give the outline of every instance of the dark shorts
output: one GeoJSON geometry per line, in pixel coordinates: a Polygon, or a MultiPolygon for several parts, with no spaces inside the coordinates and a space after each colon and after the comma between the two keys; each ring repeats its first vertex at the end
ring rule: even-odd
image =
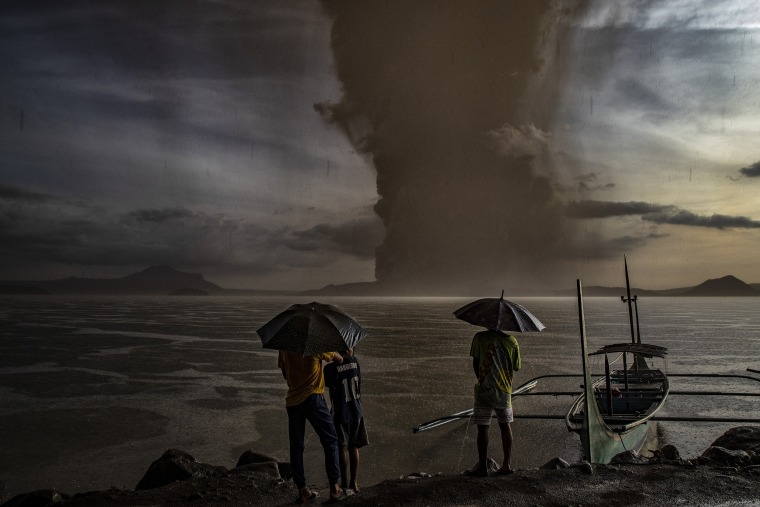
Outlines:
{"type": "Polygon", "coordinates": [[[338,442],[340,446],[346,446],[350,448],[359,448],[368,445],[368,438],[363,416],[357,421],[351,421],[347,423],[336,423],[335,427],[338,438],[338,442]]]}

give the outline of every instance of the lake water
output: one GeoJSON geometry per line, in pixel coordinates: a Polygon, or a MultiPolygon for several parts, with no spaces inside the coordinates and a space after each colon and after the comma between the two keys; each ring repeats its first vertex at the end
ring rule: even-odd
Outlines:
{"type": "MultiPolygon", "coordinates": [[[[284,406],[286,386],[276,365],[276,352],[262,349],[255,330],[280,311],[305,298],[211,297],[45,297],[5,297],[0,300],[0,475],[11,495],[40,488],[55,488],[67,493],[120,486],[133,488],[153,461],[169,448],[183,449],[202,461],[232,468],[243,450],[252,449],[288,460],[287,418],[284,406]]],[[[363,401],[371,445],[362,450],[361,484],[368,485],[415,471],[457,473],[476,461],[475,428],[465,420],[413,435],[411,428],[423,421],[471,408],[474,377],[468,355],[471,337],[478,329],[454,318],[451,313],[470,299],[444,298],[322,298],[351,314],[370,334],[355,350],[363,368],[363,401]]],[[[667,373],[706,373],[745,374],[747,368],[760,369],[760,298],[646,298],[639,302],[642,340],[670,348],[667,373]]],[[[519,335],[524,367],[516,376],[517,385],[542,374],[579,373],[581,365],[576,299],[572,298],[514,298],[534,312],[546,326],[545,332],[519,335]]],[[[515,443],[513,467],[534,468],[557,456],[573,462],[579,458],[578,436],[567,432],[564,420],[517,420],[514,424],[515,443]]],[[[614,298],[587,298],[585,302],[589,348],[629,340],[627,308],[614,298]]],[[[760,418],[757,398],[672,396],[663,416],[735,416],[760,418]]],[[[675,444],[685,457],[694,457],[734,423],[660,423],[660,440],[675,444]]],[[[534,396],[515,399],[516,414],[565,414],[572,397],[534,396]]],[[[760,392],[760,383],[671,378],[671,388],[760,392]]],[[[309,430],[307,434],[307,480],[320,486],[326,482],[319,439],[309,430]]],[[[578,390],[580,379],[540,381],[542,390],[578,390]]],[[[502,457],[495,424],[490,445],[497,462],[502,457]]]]}

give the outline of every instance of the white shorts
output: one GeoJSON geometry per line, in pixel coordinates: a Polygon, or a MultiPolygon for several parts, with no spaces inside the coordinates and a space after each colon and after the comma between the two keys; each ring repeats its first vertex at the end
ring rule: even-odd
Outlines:
{"type": "Polygon", "coordinates": [[[494,408],[484,405],[476,404],[474,405],[473,416],[473,423],[480,426],[490,426],[493,415],[495,414],[497,418],[497,422],[501,424],[508,423],[512,423],[514,420],[513,411],[512,407],[504,408],[494,408]]]}

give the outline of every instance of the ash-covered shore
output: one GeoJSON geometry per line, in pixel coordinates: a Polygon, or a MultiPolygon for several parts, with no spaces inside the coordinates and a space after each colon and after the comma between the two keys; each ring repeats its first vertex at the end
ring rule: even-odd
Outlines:
{"type": "MultiPolygon", "coordinates": [[[[683,460],[674,447],[668,445],[647,458],[632,454],[620,454],[611,465],[594,465],[584,462],[569,464],[556,457],[541,468],[517,471],[511,475],[477,478],[460,475],[430,475],[423,473],[401,473],[398,477],[364,488],[342,501],[347,505],[388,506],[535,506],[637,506],[670,505],[709,506],[760,506],[760,426],[745,426],[731,429],[711,444],[699,458],[683,460]]],[[[114,489],[69,495],[53,490],[42,490],[19,495],[6,501],[1,507],[63,506],[68,507],[101,506],[109,507],[226,505],[232,507],[256,505],[265,506],[293,505],[298,491],[289,476],[289,464],[249,451],[243,454],[234,469],[197,462],[190,454],[170,449],[154,462],[134,490],[114,489]]],[[[314,485],[322,494],[312,504],[319,504],[328,498],[326,485],[314,485]]]]}

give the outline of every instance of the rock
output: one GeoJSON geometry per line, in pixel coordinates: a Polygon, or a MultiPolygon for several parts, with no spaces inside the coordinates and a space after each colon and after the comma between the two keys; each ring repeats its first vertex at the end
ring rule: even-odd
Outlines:
{"type": "Polygon", "coordinates": [[[710,446],[700,457],[700,461],[709,464],[716,464],[726,466],[739,466],[750,463],[750,457],[748,453],[742,450],[732,450],[717,446],[710,446]]]}
{"type": "Polygon", "coordinates": [[[235,473],[248,472],[254,472],[261,473],[274,479],[280,479],[281,475],[276,461],[267,461],[269,462],[252,463],[241,465],[235,468],[233,472],[235,473]]]}
{"type": "Polygon", "coordinates": [[[572,465],[571,464],[571,468],[578,468],[590,475],[593,475],[594,471],[594,466],[589,462],[585,460],[583,460],[579,462],[572,465]]]}
{"type": "Polygon", "coordinates": [[[732,450],[743,450],[749,452],[760,453],[760,427],[754,426],[743,426],[730,429],[710,445],[732,450]]]}
{"type": "Polygon", "coordinates": [[[663,460],[676,461],[680,461],[681,459],[680,454],[677,448],[673,445],[668,444],[663,447],[657,451],[656,451],[663,460]]]}
{"type": "Polygon", "coordinates": [[[237,463],[236,467],[240,467],[246,465],[260,463],[275,462],[279,471],[279,476],[285,479],[288,479],[292,477],[291,466],[289,462],[282,462],[273,457],[250,450],[246,450],[240,457],[237,463]]]}
{"type": "Polygon", "coordinates": [[[431,475],[425,472],[414,472],[404,477],[407,479],[415,479],[426,478],[431,477],[431,475]]]}
{"type": "Polygon", "coordinates": [[[2,507],[46,507],[63,503],[70,496],[51,489],[44,489],[18,495],[10,499],[8,502],[4,503],[2,507]]]}
{"type": "Polygon", "coordinates": [[[626,451],[616,455],[611,459],[610,464],[649,464],[649,459],[634,451],[626,451]]]}
{"type": "Polygon", "coordinates": [[[134,490],[143,490],[157,488],[178,481],[184,481],[194,477],[219,477],[227,474],[227,469],[223,467],[210,465],[196,461],[194,457],[183,451],[175,449],[169,449],[157,460],[152,463],[146,473],[136,486],[134,490]]]}
{"type": "Polygon", "coordinates": [[[561,458],[556,457],[551,460],[543,465],[539,467],[540,469],[553,470],[564,469],[570,467],[569,463],[561,458]]]}
{"type": "Polygon", "coordinates": [[[236,467],[256,463],[277,462],[276,458],[256,452],[251,450],[246,450],[239,458],[236,467]]]}
{"type": "Polygon", "coordinates": [[[653,455],[649,462],[659,464],[672,464],[681,465],[685,464],[684,460],[680,456],[678,449],[674,446],[669,444],[659,449],[653,451],[653,455]]]}

